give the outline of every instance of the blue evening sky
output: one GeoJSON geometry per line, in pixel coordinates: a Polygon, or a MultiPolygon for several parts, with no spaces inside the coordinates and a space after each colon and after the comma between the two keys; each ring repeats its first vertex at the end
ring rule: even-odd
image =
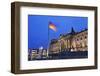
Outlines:
{"type": "Polygon", "coordinates": [[[69,16],[56,16],[40,15],[28,15],[28,48],[35,49],[37,49],[42,46],[44,48],[48,48],[48,42],[51,42],[48,40],[55,39],[59,38],[59,35],[62,34],[66,34],[70,32],[72,27],[74,28],[75,32],[78,32],[87,28],[88,28],[88,19],[87,17],[83,17],[69,16]],[[48,28],[49,24],[49,22],[51,22],[56,26],[57,30],[56,32],[48,28]],[[49,32],[49,36],[48,34],[49,32]]]}

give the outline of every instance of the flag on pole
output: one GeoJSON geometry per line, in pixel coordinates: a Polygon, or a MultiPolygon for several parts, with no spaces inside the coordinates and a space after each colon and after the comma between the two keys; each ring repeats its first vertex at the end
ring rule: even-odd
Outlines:
{"type": "Polygon", "coordinates": [[[57,30],[56,26],[51,22],[49,24],[49,28],[56,32],[57,30]]]}
{"type": "MultiPolygon", "coordinates": [[[[57,30],[56,25],[51,22],[49,22],[49,29],[50,29],[56,32],[57,30]]],[[[49,55],[49,48],[47,51],[47,58],[49,55]]],[[[48,36],[48,40],[50,41],[49,34],[48,36]]],[[[48,31],[48,33],[49,33],[49,32],[48,31]]],[[[48,45],[49,45],[49,44],[48,43],[48,45]]]]}

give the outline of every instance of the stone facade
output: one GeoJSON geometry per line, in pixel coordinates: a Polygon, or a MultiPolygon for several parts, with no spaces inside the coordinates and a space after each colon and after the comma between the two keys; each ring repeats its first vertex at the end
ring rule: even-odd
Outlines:
{"type": "Polygon", "coordinates": [[[61,34],[59,38],[60,39],[55,39],[51,40],[49,51],[51,53],[58,53],[64,51],[87,51],[88,50],[87,46],[88,47],[87,43],[88,45],[87,41],[88,43],[88,34],[87,29],[83,30],[79,32],[75,32],[73,28],[72,28],[70,33],[66,34],[61,34]]]}

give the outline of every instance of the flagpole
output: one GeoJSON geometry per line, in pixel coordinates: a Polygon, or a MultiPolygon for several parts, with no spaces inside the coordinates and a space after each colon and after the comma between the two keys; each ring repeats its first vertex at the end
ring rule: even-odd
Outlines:
{"type": "Polygon", "coordinates": [[[50,29],[53,29],[51,30],[56,31],[56,29],[55,25],[49,22],[48,27],[48,47],[47,56],[49,56],[49,55],[50,50],[49,52],[50,45],[50,41],[51,43],[50,38],[50,29]]]}
{"type": "Polygon", "coordinates": [[[49,38],[50,40],[49,36],[50,32],[49,34],[50,30],[49,32],[49,26],[50,22],[48,25],[48,46],[47,55],[48,58],[49,54],[49,40],[50,42],[49,38]]]}

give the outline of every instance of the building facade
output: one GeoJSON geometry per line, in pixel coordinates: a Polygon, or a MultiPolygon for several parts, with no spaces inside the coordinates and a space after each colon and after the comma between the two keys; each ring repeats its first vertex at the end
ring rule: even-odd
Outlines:
{"type": "Polygon", "coordinates": [[[51,40],[49,51],[51,53],[58,53],[64,51],[87,51],[88,49],[88,42],[87,44],[88,40],[88,33],[87,29],[83,30],[79,32],[75,32],[73,28],[72,28],[70,33],[65,34],[61,34],[59,38],[60,39],[55,39],[51,40]]]}

